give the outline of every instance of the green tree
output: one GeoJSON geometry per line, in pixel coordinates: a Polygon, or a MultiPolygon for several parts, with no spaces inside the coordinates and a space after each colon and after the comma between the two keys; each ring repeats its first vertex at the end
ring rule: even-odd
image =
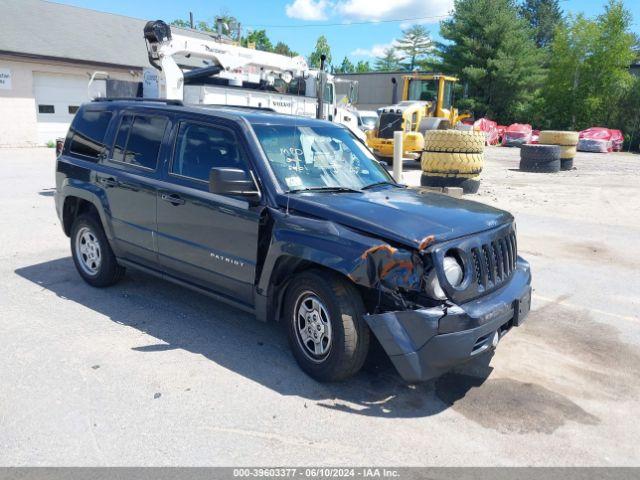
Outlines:
{"type": "Polygon", "coordinates": [[[299,55],[298,53],[290,49],[290,47],[286,44],[280,41],[278,42],[277,42],[273,50],[273,52],[281,55],[285,55],[291,57],[295,57],[299,55]]]}
{"type": "Polygon", "coordinates": [[[358,61],[358,62],[355,67],[355,72],[360,73],[366,73],[371,71],[372,70],[369,62],[367,61],[358,61]]]}
{"type": "MultiPolygon", "coordinates": [[[[194,23],[194,29],[209,33],[217,33],[217,19],[220,19],[222,23],[222,34],[235,38],[237,38],[237,31],[238,21],[236,17],[235,17],[225,10],[222,10],[216,17],[216,19],[211,24],[206,21],[198,21],[194,23]]],[[[172,25],[182,28],[190,28],[190,21],[183,19],[177,19],[171,22],[172,25]]]]}
{"type": "Polygon", "coordinates": [[[385,49],[382,56],[377,58],[375,65],[375,70],[380,71],[396,71],[402,69],[401,60],[394,48],[390,47],[385,49]]]}
{"type": "Polygon", "coordinates": [[[413,71],[418,62],[426,60],[432,51],[433,45],[428,32],[425,27],[418,25],[414,25],[402,31],[402,37],[396,41],[396,49],[406,62],[405,65],[409,71],[413,71]]]}
{"type": "Polygon", "coordinates": [[[317,40],[314,50],[309,57],[309,65],[313,68],[320,68],[321,64],[321,56],[324,55],[326,56],[325,63],[325,67],[328,67],[331,63],[332,58],[331,55],[331,50],[327,38],[322,34],[317,40]]]}
{"type": "Polygon", "coordinates": [[[242,46],[249,46],[250,44],[254,44],[256,49],[262,51],[273,52],[273,46],[270,40],[267,35],[265,30],[254,30],[249,33],[246,37],[242,39],[242,46]]]}
{"type": "Polygon", "coordinates": [[[570,17],[568,25],[559,27],[551,47],[552,53],[544,95],[545,107],[549,122],[553,127],[579,129],[594,125],[604,125],[614,129],[614,124],[625,123],[621,120],[630,113],[625,103],[632,101],[635,79],[629,71],[629,67],[636,57],[634,50],[636,38],[630,30],[631,16],[619,0],[610,0],[605,9],[604,13],[595,20],[589,20],[582,16],[570,17]]]}
{"type": "Polygon", "coordinates": [[[534,31],[535,39],[537,46],[543,48],[548,47],[552,40],[557,27],[562,23],[563,15],[558,0],[525,0],[520,8],[521,15],[529,24],[534,31]]]}
{"type": "Polygon", "coordinates": [[[345,56],[340,66],[335,69],[336,73],[352,73],[356,70],[352,62],[345,56]]]}
{"type": "Polygon", "coordinates": [[[519,120],[525,120],[528,107],[534,99],[543,78],[542,55],[533,40],[531,29],[520,16],[512,0],[455,0],[455,10],[451,18],[441,22],[441,35],[447,42],[438,44],[443,70],[456,75],[466,85],[468,98],[458,103],[460,107],[472,110],[476,116],[488,116],[504,123],[519,120]]]}

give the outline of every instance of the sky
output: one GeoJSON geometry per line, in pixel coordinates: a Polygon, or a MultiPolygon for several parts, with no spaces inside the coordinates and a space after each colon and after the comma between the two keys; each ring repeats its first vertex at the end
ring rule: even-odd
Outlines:
{"type": "MultiPolygon", "coordinates": [[[[193,12],[195,21],[203,20],[211,22],[222,12],[235,16],[242,24],[243,31],[265,29],[273,44],[282,41],[301,54],[307,56],[313,51],[318,36],[324,35],[328,38],[334,64],[339,64],[346,55],[354,64],[361,60],[372,62],[401,35],[402,29],[414,23],[421,23],[429,30],[433,39],[438,39],[439,23],[452,10],[453,0],[183,0],[177,1],[153,0],[56,0],[56,2],[143,19],[160,19],[170,22],[176,19],[189,19],[189,12],[193,12]]],[[[603,11],[606,0],[560,0],[561,8],[568,13],[583,13],[591,18],[603,11]]],[[[640,0],[625,0],[626,7],[633,13],[634,31],[640,31],[640,0]]]]}

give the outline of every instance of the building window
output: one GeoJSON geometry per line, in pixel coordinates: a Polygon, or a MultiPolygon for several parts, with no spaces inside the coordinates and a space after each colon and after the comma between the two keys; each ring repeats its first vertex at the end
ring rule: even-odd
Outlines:
{"type": "Polygon", "coordinates": [[[55,113],[55,109],[53,105],[38,105],[38,112],[41,114],[53,114],[55,113]]]}
{"type": "Polygon", "coordinates": [[[73,115],[74,114],[78,111],[79,107],[80,106],[69,105],[68,108],[68,113],[73,115]]]}

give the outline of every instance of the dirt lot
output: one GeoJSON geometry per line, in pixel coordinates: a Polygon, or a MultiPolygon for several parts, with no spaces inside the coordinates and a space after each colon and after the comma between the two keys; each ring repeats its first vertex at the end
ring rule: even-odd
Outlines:
{"type": "MultiPolygon", "coordinates": [[[[475,363],[427,384],[408,387],[385,365],[365,371],[344,384],[323,385],[310,380],[296,366],[280,329],[254,321],[250,316],[191,292],[132,271],[121,284],[106,290],[91,289],[78,278],[69,255],[68,239],[62,233],[53,209],[53,151],[44,149],[0,150],[0,339],[0,465],[598,465],[640,465],[640,425],[636,419],[640,404],[640,157],[626,154],[578,154],[575,170],[556,174],[519,173],[517,149],[488,149],[480,193],[469,198],[510,210],[517,219],[520,251],[532,264],[535,289],[532,314],[525,325],[506,336],[489,364],[475,363]]],[[[420,173],[407,161],[406,183],[418,184],[420,173]]]]}

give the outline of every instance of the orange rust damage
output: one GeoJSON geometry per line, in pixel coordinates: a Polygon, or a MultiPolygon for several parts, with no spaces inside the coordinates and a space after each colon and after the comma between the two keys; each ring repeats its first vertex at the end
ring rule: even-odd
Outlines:
{"type": "Polygon", "coordinates": [[[418,248],[420,252],[421,251],[425,249],[435,241],[435,236],[433,235],[429,235],[424,238],[420,243],[418,248]]]}
{"type": "Polygon", "coordinates": [[[387,244],[384,244],[380,245],[374,246],[368,249],[361,255],[361,259],[364,260],[369,256],[377,252],[382,250],[386,251],[390,254],[392,255],[396,253],[397,249],[387,244]]]}

